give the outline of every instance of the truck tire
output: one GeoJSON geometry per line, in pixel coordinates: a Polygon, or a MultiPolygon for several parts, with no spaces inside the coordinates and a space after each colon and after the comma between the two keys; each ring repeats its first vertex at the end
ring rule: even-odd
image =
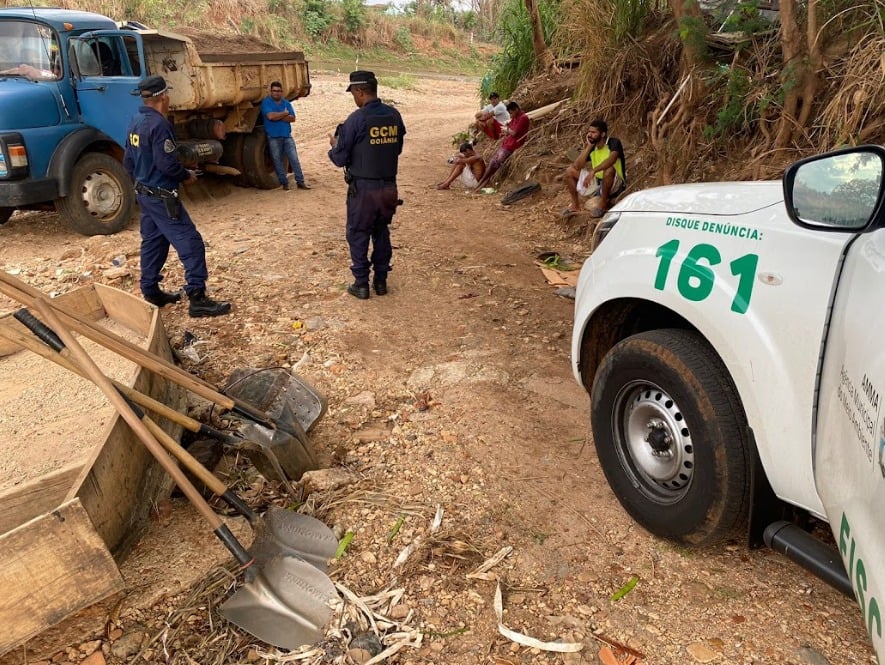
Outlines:
{"type": "Polygon", "coordinates": [[[241,133],[232,133],[227,135],[223,143],[223,153],[220,161],[222,165],[231,167],[240,171],[240,175],[233,177],[233,183],[240,186],[246,187],[251,186],[245,174],[245,169],[243,155],[243,148],[246,135],[241,133]]]}
{"type": "Polygon", "coordinates": [[[135,196],[131,181],[120,162],[107,154],[94,152],[84,154],[73,167],[71,175],[71,184],[68,196],[55,201],[56,210],[68,223],[73,230],[84,235],[107,235],[115,233],[126,227],[132,218],[135,196]]]}
{"type": "Polygon", "coordinates": [[[682,544],[702,546],[720,542],[735,534],[748,516],[751,466],[749,430],[743,408],[732,381],[718,356],[699,334],[687,330],[669,329],[645,332],[623,339],[608,352],[594,378],[591,399],[591,424],[598,458],[611,488],[626,511],[650,533],[682,544]]]}
{"type": "Polygon", "coordinates": [[[266,134],[263,127],[256,127],[253,132],[246,136],[243,145],[243,163],[245,176],[251,186],[261,189],[272,189],[280,187],[268,148],[266,134]]]}
{"type": "Polygon", "coordinates": [[[0,225],[4,224],[8,221],[15,210],[15,208],[9,207],[0,207],[0,225]]]}

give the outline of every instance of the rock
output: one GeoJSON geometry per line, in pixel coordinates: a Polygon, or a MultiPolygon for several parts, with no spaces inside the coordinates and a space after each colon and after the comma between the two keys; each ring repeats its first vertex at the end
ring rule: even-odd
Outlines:
{"type": "Polygon", "coordinates": [[[106,660],[102,651],[98,649],[81,661],[80,665],[106,665],[106,660]]]}
{"type": "Polygon", "coordinates": [[[309,471],[304,474],[299,482],[307,495],[319,491],[331,491],[358,481],[358,477],[345,469],[336,467],[332,468],[309,471]]]}
{"type": "Polygon", "coordinates": [[[830,665],[829,661],[822,654],[812,647],[804,646],[797,649],[796,654],[800,661],[809,665],[830,665]]]}
{"type": "Polygon", "coordinates": [[[103,271],[103,277],[110,280],[121,279],[125,277],[131,276],[132,272],[131,269],[125,266],[120,266],[118,267],[114,267],[103,271]]]}
{"type": "Polygon", "coordinates": [[[686,649],[689,654],[696,662],[705,663],[711,662],[719,657],[717,653],[702,643],[694,643],[687,646],[686,649]]]}
{"type": "Polygon", "coordinates": [[[376,402],[374,393],[370,391],[364,391],[345,399],[345,404],[351,404],[365,406],[371,409],[375,409],[376,402]]]}
{"type": "Polygon", "coordinates": [[[351,640],[349,645],[350,649],[354,649],[363,650],[369,653],[371,657],[380,653],[383,649],[380,639],[374,632],[362,632],[354,635],[351,640]]]}
{"type": "Polygon", "coordinates": [[[141,648],[146,637],[145,633],[140,630],[134,630],[123,635],[111,646],[111,655],[117,658],[126,659],[136,654],[141,648]]]}
{"type": "Polygon", "coordinates": [[[390,436],[390,430],[385,426],[370,426],[354,433],[353,437],[357,442],[362,443],[380,441],[386,441],[390,436]]]}
{"type": "Polygon", "coordinates": [[[388,618],[395,620],[400,620],[404,619],[409,615],[410,609],[407,605],[403,604],[398,604],[392,608],[388,614],[388,618]]]}

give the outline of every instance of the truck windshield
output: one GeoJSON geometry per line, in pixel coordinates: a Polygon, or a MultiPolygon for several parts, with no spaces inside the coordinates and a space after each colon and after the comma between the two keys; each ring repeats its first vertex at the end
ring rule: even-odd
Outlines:
{"type": "Polygon", "coordinates": [[[59,48],[59,42],[56,33],[47,26],[28,21],[6,20],[0,22],[0,75],[24,77],[35,81],[56,80],[62,77],[62,63],[59,48]]]}

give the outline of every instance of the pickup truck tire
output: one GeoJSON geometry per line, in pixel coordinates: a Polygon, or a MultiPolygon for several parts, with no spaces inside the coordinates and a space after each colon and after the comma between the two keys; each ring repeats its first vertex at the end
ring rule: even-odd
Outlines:
{"type": "Polygon", "coordinates": [[[104,153],[93,152],[84,154],[73,167],[71,174],[71,184],[68,196],[55,200],[56,210],[68,223],[73,230],[84,235],[107,235],[115,233],[126,227],[132,218],[135,201],[135,196],[131,180],[119,161],[104,153]]]}
{"type": "Polygon", "coordinates": [[[263,127],[256,127],[252,132],[246,136],[243,146],[243,167],[248,182],[254,187],[261,189],[274,189],[280,187],[268,147],[267,137],[263,127]]]}
{"type": "Polygon", "coordinates": [[[4,224],[8,221],[15,210],[15,208],[9,207],[0,207],[0,225],[4,224]]]}
{"type": "Polygon", "coordinates": [[[603,359],[592,385],[591,423],[597,455],[608,482],[624,508],[641,525],[655,535],[687,545],[711,545],[733,536],[749,514],[750,478],[750,443],[746,418],[736,390],[719,357],[699,334],[675,328],[645,332],[626,338],[614,346],[603,359]]]}

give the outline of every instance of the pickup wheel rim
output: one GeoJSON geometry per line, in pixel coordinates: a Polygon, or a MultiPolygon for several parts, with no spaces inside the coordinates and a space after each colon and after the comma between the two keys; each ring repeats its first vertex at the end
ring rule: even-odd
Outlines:
{"type": "Polygon", "coordinates": [[[101,220],[112,218],[118,213],[123,204],[124,193],[120,183],[110,174],[99,170],[88,175],[83,181],[80,196],[89,214],[101,220]]]}
{"type": "Polygon", "coordinates": [[[694,471],[694,449],[689,428],[678,405],[666,392],[656,385],[646,382],[633,382],[624,386],[616,397],[613,415],[615,439],[618,443],[618,455],[625,470],[638,490],[652,501],[661,504],[671,504],[680,501],[688,492],[692,482],[694,471]]]}

